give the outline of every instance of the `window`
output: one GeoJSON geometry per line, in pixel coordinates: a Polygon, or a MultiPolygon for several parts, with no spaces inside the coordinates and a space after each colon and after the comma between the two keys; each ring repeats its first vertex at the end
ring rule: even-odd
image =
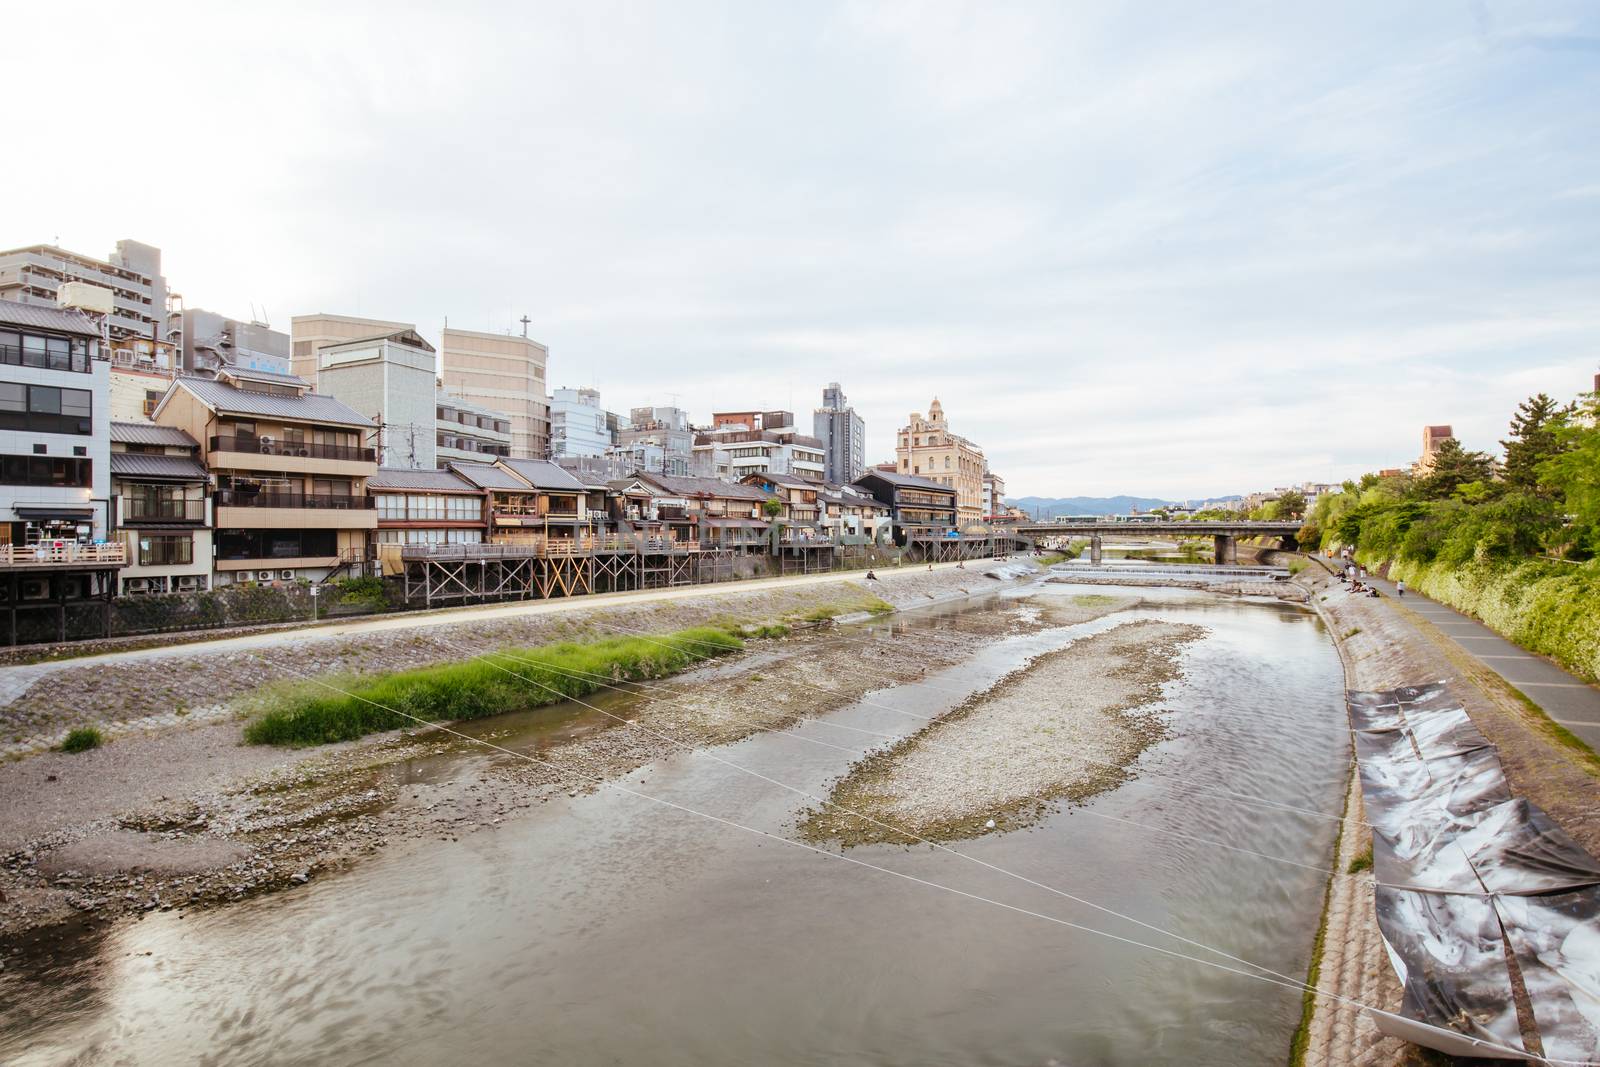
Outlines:
{"type": "Polygon", "coordinates": [[[85,458],[72,458],[40,456],[0,455],[0,484],[13,485],[70,487],[91,487],[91,460],[85,458]]]}
{"type": "Polygon", "coordinates": [[[143,405],[143,414],[147,417],[152,416],[157,406],[164,395],[164,392],[160,390],[145,390],[143,405]]]}
{"type": "Polygon", "coordinates": [[[188,535],[143,535],[138,540],[139,558],[139,566],[187,565],[193,562],[193,544],[192,537],[188,535]]]}
{"type": "Polygon", "coordinates": [[[89,390],[71,389],[49,386],[25,386],[18,383],[0,382],[0,429],[24,430],[38,432],[76,434],[92,434],[92,394],[89,390]]]}

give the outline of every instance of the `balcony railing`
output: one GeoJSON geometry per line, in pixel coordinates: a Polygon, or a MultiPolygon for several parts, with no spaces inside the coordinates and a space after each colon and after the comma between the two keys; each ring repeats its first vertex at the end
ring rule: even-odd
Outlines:
{"type": "Polygon", "coordinates": [[[99,544],[82,544],[74,542],[40,542],[33,545],[0,545],[0,567],[73,566],[121,566],[127,563],[126,546],[119,542],[99,544]]]}
{"type": "Polygon", "coordinates": [[[250,453],[289,458],[314,458],[376,463],[376,452],[374,448],[286,441],[273,438],[213,436],[210,440],[210,448],[212,452],[220,451],[250,453]]]}
{"type": "Polygon", "coordinates": [[[12,345],[0,345],[0,364],[65,371],[88,372],[91,367],[91,359],[85,350],[66,353],[28,350],[12,345]]]}
{"type": "Polygon", "coordinates": [[[250,492],[228,489],[219,489],[214,496],[218,507],[300,508],[340,510],[358,510],[373,509],[375,505],[373,497],[338,494],[317,494],[282,492],[250,492]]]}
{"type": "Polygon", "coordinates": [[[120,500],[123,521],[170,522],[203,522],[205,518],[205,500],[179,500],[147,499],[133,497],[124,497],[120,500]]]}

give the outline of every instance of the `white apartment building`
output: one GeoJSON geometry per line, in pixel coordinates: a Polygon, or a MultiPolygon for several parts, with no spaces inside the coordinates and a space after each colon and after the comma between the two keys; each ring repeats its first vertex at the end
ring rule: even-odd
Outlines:
{"type": "Polygon", "coordinates": [[[550,452],[553,459],[583,456],[597,457],[603,455],[612,443],[608,422],[608,413],[601,407],[599,391],[591,388],[576,389],[563,387],[555,390],[549,399],[551,437],[550,452]]]}
{"type": "Polygon", "coordinates": [[[416,329],[415,324],[322,313],[293,316],[291,320],[291,365],[289,373],[304,380],[313,390],[317,389],[321,350],[329,345],[416,329]]]}
{"type": "Polygon", "coordinates": [[[438,468],[445,468],[450,462],[468,462],[491,463],[510,456],[512,438],[510,416],[442,392],[437,395],[435,403],[436,459],[438,468]]]}
{"type": "Polygon", "coordinates": [[[105,261],[43,244],[0,252],[0,298],[31,305],[58,306],[61,286],[74,282],[82,282],[111,291],[113,305],[104,319],[111,348],[122,347],[125,340],[138,339],[165,344],[169,342],[167,281],[161,273],[161,250],[134,240],[121,240],[105,261]]]}
{"type": "Polygon", "coordinates": [[[100,328],[80,311],[0,300],[0,517],[7,545],[30,545],[43,541],[92,542],[106,539],[109,532],[109,363],[102,357],[100,328]]]}

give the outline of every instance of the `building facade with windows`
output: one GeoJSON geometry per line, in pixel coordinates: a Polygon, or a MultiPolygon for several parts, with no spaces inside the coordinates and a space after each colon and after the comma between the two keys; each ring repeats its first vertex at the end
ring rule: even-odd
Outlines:
{"type": "Polygon", "coordinates": [[[6,544],[26,545],[44,541],[90,542],[105,539],[109,531],[109,362],[103,357],[100,328],[81,312],[0,300],[0,504],[6,544]]]}
{"type": "Polygon", "coordinates": [[[435,453],[437,466],[443,468],[454,462],[473,462],[492,463],[499,459],[509,457],[512,439],[510,417],[506,414],[442,392],[435,399],[435,453]]]}
{"type": "Polygon", "coordinates": [[[202,309],[182,309],[171,316],[179,338],[179,363],[182,373],[209,376],[226,367],[282,374],[292,374],[292,341],[288,334],[273,329],[266,322],[238,320],[202,309]]]}
{"type": "Polygon", "coordinates": [[[849,403],[838,382],[832,382],[823,390],[823,405],[815,410],[813,418],[814,435],[821,443],[824,454],[824,473],[826,481],[836,484],[851,483],[865,471],[865,426],[862,418],[849,403]]]}
{"type": "Polygon", "coordinates": [[[1005,515],[1004,495],[1005,491],[1005,483],[1003,478],[991,471],[985,471],[982,477],[982,520],[987,522],[1005,515]]]}
{"type": "Polygon", "coordinates": [[[208,475],[199,458],[200,444],[180,429],[147,423],[112,422],[110,434],[111,509],[116,539],[126,545],[127,563],[119,575],[119,594],[131,595],[197,592],[209,589],[213,560],[208,475]]]}
{"type": "Polygon", "coordinates": [[[201,445],[201,458],[213,481],[215,580],[217,584],[327,579],[334,572],[364,574],[377,522],[367,482],[377,471],[376,452],[368,443],[377,425],[338,400],[311,392],[306,382],[296,377],[232,369],[212,378],[180,377],[153,414],[156,424],[181,429],[201,445]]]}
{"type": "Polygon", "coordinates": [[[550,414],[546,396],[547,347],[527,337],[447,328],[442,333],[443,382],[448,392],[489,409],[506,413],[511,421],[511,458],[548,459],[550,446],[550,414]]]}
{"type": "Polygon", "coordinates": [[[377,513],[377,555],[383,574],[398,574],[401,568],[401,547],[407,545],[482,544],[486,539],[486,493],[474,483],[448,469],[429,470],[380,468],[367,484],[377,513]]]}
{"type": "Polygon", "coordinates": [[[608,422],[616,419],[601,407],[599,391],[589,388],[575,389],[562,387],[555,390],[550,397],[551,458],[556,460],[578,456],[599,457],[613,444],[608,422]]]}
{"type": "Polygon", "coordinates": [[[888,508],[894,541],[903,547],[910,537],[942,536],[956,527],[958,519],[958,508],[955,489],[930,479],[872,468],[853,484],[888,508]]]}
{"type": "Polygon", "coordinates": [[[983,476],[987,468],[983,451],[971,441],[950,431],[940,401],[934,397],[926,419],[919,413],[912,413],[906,426],[899,429],[896,447],[896,470],[899,474],[928,479],[956,490],[959,523],[964,526],[980,520],[983,514],[983,476]]]}
{"type": "Polygon", "coordinates": [[[314,391],[318,387],[317,379],[321,366],[321,350],[327,346],[416,328],[414,324],[323,313],[291,317],[291,363],[289,373],[306,381],[314,391]]]}
{"type": "Polygon", "coordinates": [[[161,272],[161,250],[134,240],[121,240],[110,256],[103,260],[43,244],[0,252],[0,299],[50,307],[62,305],[63,287],[82,282],[111,292],[111,305],[105,316],[106,336],[111,348],[124,348],[124,342],[136,340],[169,345],[168,284],[161,272]]]}

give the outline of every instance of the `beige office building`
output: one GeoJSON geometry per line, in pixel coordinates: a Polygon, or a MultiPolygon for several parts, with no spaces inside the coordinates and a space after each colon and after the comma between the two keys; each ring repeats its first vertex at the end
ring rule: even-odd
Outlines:
{"type": "Polygon", "coordinates": [[[547,347],[526,337],[446,328],[442,337],[443,384],[449,393],[511,417],[511,459],[548,459],[550,452],[550,418],[546,390],[547,347]]]}
{"type": "Polygon", "coordinates": [[[908,425],[900,429],[897,436],[896,452],[898,473],[926,478],[955,489],[957,494],[957,520],[962,527],[980,521],[984,513],[984,478],[987,468],[983,451],[969,440],[949,431],[940,401],[935,397],[925,418],[919,413],[911,413],[908,425]]]}
{"type": "Polygon", "coordinates": [[[309,383],[313,390],[317,388],[321,348],[345,342],[392,335],[397,332],[417,329],[413,324],[321,313],[293,317],[291,321],[291,373],[309,383]]]}

